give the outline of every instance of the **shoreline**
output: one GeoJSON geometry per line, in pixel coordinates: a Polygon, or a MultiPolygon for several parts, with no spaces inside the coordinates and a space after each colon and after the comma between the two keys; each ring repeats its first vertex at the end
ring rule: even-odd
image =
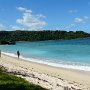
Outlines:
{"type": "MultiPolygon", "coordinates": [[[[90,37],[84,37],[86,38],[81,38],[69,39],[63,39],[51,40],[39,40],[39,42],[42,41],[40,42],[47,41],[56,41],[69,40],[81,40],[86,39],[90,39],[90,37]]],[[[36,41],[15,41],[18,42],[38,42],[38,40],[36,41]]]]}
{"type": "Polygon", "coordinates": [[[0,59],[0,65],[1,65],[7,68],[8,72],[14,72],[14,73],[18,71],[19,72],[21,73],[21,77],[25,78],[26,80],[38,85],[42,86],[51,90],[64,90],[63,88],[67,86],[69,88],[73,87],[74,88],[80,88],[78,89],[70,89],[73,90],[90,90],[90,72],[81,71],[68,69],[62,68],[53,67],[48,65],[38,63],[24,60],[20,59],[18,59],[15,57],[11,57],[7,55],[2,54],[2,57],[0,59]],[[34,74],[35,77],[34,78],[30,77],[28,77],[29,73],[30,75],[33,74],[34,74]],[[23,77],[22,74],[25,73],[26,75],[26,77],[23,77]],[[38,77],[38,81],[37,79],[38,77]],[[47,81],[48,80],[50,81],[47,81]]]}
{"type": "MultiPolygon", "coordinates": [[[[90,67],[85,65],[74,65],[76,64],[72,65],[74,64],[68,64],[70,65],[66,64],[60,63],[62,64],[58,63],[60,64],[52,62],[47,62],[41,59],[33,58],[28,58],[21,56],[20,55],[20,59],[25,60],[23,61],[28,61],[33,62],[39,64],[47,65],[53,67],[58,68],[67,69],[74,70],[82,72],[85,71],[86,72],[90,72],[90,67]]],[[[1,52],[3,53],[1,54],[7,55],[11,57],[17,58],[16,57],[18,56],[16,54],[12,53],[1,52]]]]}

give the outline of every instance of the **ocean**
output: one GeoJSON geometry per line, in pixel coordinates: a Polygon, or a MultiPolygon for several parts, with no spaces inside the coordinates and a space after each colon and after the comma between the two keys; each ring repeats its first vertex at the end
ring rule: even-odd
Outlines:
{"type": "Polygon", "coordinates": [[[78,39],[76,40],[55,40],[43,41],[27,42],[17,42],[16,45],[0,45],[0,49],[4,54],[9,55],[13,57],[17,57],[17,50],[19,50],[21,55],[20,58],[24,59],[25,60],[41,63],[56,67],[60,67],[73,69],[78,70],[90,71],[90,39],[78,39]]]}

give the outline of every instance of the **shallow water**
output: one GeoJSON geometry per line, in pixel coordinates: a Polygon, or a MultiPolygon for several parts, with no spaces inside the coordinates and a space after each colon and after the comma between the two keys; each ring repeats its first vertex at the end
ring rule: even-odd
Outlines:
{"type": "Polygon", "coordinates": [[[21,54],[24,58],[28,58],[27,60],[29,60],[29,58],[35,58],[38,59],[37,62],[41,62],[46,64],[51,65],[58,67],[62,67],[69,68],[77,69],[81,70],[90,71],[90,39],[79,39],[77,40],[63,40],[45,41],[29,42],[17,42],[16,45],[0,45],[0,49],[4,52],[9,53],[9,55],[11,55],[10,53],[16,54],[17,50],[19,50],[21,54]]]}

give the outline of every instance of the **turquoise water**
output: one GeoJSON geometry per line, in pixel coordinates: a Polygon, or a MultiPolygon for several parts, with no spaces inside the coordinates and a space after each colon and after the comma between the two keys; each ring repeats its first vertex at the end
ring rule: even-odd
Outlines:
{"type": "Polygon", "coordinates": [[[2,51],[7,53],[12,54],[10,53],[16,54],[17,50],[19,50],[21,54],[24,58],[28,58],[27,60],[29,60],[29,58],[35,58],[33,60],[37,59],[37,63],[38,62],[42,61],[41,62],[46,64],[51,65],[58,67],[62,67],[76,69],[90,71],[90,39],[82,39],[78,40],[64,40],[60,41],[62,40],[50,41],[46,41],[30,42],[17,42],[17,44],[15,45],[1,45],[0,48],[2,51]]]}

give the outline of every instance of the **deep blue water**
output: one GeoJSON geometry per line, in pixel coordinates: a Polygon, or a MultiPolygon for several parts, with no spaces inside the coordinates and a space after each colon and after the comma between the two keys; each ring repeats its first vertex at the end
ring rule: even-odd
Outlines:
{"type": "MultiPolygon", "coordinates": [[[[45,41],[29,42],[17,42],[17,44],[15,45],[1,45],[0,48],[3,52],[12,53],[16,54],[17,50],[19,50],[22,56],[28,58],[35,58],[39,59],[44,62],[50,63],[54,63],[59,65],[58,66],[62,64],[62,65],[66,65],[81,66],[87,67],[89,68],[86,68],[83,70],[88,69],[90,68],[90,39],[79,39],[77,40],[63,40],[49,41],[45,41]]],[[[79,68],[80,70],[80,67],[79,68]]]]}

